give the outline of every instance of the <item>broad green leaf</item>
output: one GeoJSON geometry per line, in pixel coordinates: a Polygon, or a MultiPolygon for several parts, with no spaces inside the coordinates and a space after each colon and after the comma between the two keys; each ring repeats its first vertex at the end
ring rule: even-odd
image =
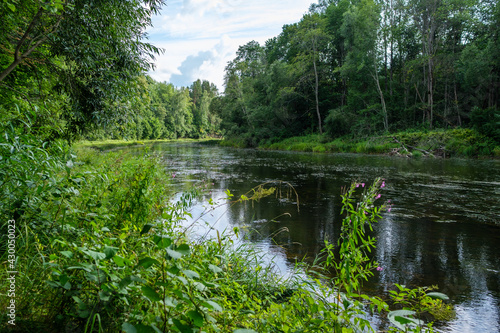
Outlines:
{"type": "Polygon", "coordinates": [[[438,292],[430,292],[425,295],[428,296],[434,299],[449,300],[449,298],[446,294],[438,292]]]}
{"type": "Polygon", "coordinates": [[[82,252],[86,254],[89,257],[95,260],[101,260],[106,258],[106,254],[102,253],[103,252],[98,252],[90,250],[83,250],[82,252]]]}
{"type": "Polygon", "coordinates": [[[205,291],[207,288],[203,283],[199,282],[194,282],[193,284],[197,290],[198,289],[201,292],[205,291]]]}
{"type": "Polygon", "coordinates": [[[154,302],[157,302],[161,300],[161,298],[159,294],[152,288],[148,286],[144,286],[140,289],[142,290],[144,295],[149,299],[154,302]]]}
{"type": "Polygon", "coordinates": [[[397,310],[389,312],[388,317],[388,318],[392,324],[393,324],[398,328],[404,331],[408,325],[409,324],[415,325],[419,325],[423,324],[423,322],[419,320],[412,318],[408,317],[416,314],[416,312],[411,310],[397,310]]]}
{"type": "Polygon", "coordinates": [[[189,278],[198,278],[200,277],[198,273],[194,271],[190,270],[183,270],[183,273],[189,278]]]}
{"type": "Polygon", "coordinates": [[[195,326],[200,327],[202,327],[203,326],[204,318],[202,314],[201,314],[197,311],[191,310],[186,313],[186,316],[190,318],[193,322],[195,326]]]}
{"type": "Polygon", "coordinates": [[[137,333],[137,331],[135,327],[131,324],[127,322],[124,322],[122,325],[122,330],[127,333],[137,333]]]}
{"type": "Polygon", "coordinates": [[[61,254],[68,258],[72,258],[73,256],[73,252],[69,251],[60,251],[61,254]]]}
{"type": "Polygon", "coordinates": [[[185,244],[182,244],[176,248],[176,251],[179,252],[184,255],[189,255],[190,251],[189,245],[185,244]]]}
{"type": "Polygon", "coordinates": [[[121,267],[125,266],[124,258],[120,256],[117,255],[113,257],[113,259],[114,263],[118,266],[121,267]]]}
{"type": "Polygon", "coordinates": [[[154,333],[157,331],[151,327],[151,326],[140,323],[140,324],[135,325],[136,330],[137,328],[137,333],[154,333]]]}
{"type": "Polygon", "coordinates": [[[235,333],[259,333],[251,329],[236,329],[232,332],[235,333]]]}
{"type": "Polygon", "coordinates": [[[204,302],[203,305],[215,311],[222,312],[223,310],[221,306],[217,303],[209,300],[209,301],[204,302]]]}
{"type": "Polygon", "coordinates": [[[106,282],[106,275],[102,270],[98,270],[96,271],[85,273],[85,276],[88,281],[97,283],[101,284],[105,282],[106,282]]]}
{"type": "Polygon", "coordinates": [[[131,277],[130,275],[131,281],[132,281],[140,283],[146,283],[147,281],[143,279],[138,276],[132,275],[131,277]]]}
{"type": "Polygon", "coordinates": [[[191,328],[188,326],[183,324],[177,319],[172,319],[172,320],[174,324],[179,330],[180,332],[185,333],[191,333],[193,332],[191,328]]]}
{"type": "Polygon", "coordinates": [[[103,302],[109,301],[110,297],[110,293],[109,292],[101,291],[103,290],[99,291],[99,296],[100,300],[105,301],[103,302]]]}
{"type": "Polygon", "coordinates": [[[210,266],[208,266],[210,270],[214,273],[219,273],[223,271],[221,268],[215,265],[211,264],[208,265],[210,266]]]}
{"type": "Polygon", "coordinates": [[[181,253],[176,251],[169,248],[166,249],[168,255],[172,258],[175,259],[179,259],[183,256],[182,255],[181,253]]]}
{"type": "Polygon", "coordinates": [[[106,256],[106,259],[109,259],[115,256],[119,249],[116,247],[110,247],[106,246],[103,251],[106,256]]]}
{"type": "Polygon", "coordinates": [[[152,258],[148,257],[140,259],[136,267],[139,266],[141,266],[145,268],[146,269],[150,267],[155,264],[160,265],[160,263],[156,260],[152,258]]]}
{"type": "Polygon", "coordinates": [[[173,301],[174,299],[171,297],[167,296],[164,301],[165,305],[169,307],[175,307],[175,305],[173,301]]]}
{"type": "Polygon", "coordinates": [[[164,249],[171,245],[172,241],[171,239],[166,237],[162,237],[155,235],[153,239],[155,243],[160,249],[164,249]]]}
{"type": "Polygon", "coordinates": [[[128,276],[124,278],[120,281],[119,286],[119,288],[122,289],[128,286],[132,281],[131,277],[129,276],[128,276]]]}
{"type": "Polygon", "coordinates": [[[149,231],[153,226],[154,225],[147,223],[149,224],[145,224],[142,229],[140,233],[140,235],[142,235],[148,232],[149,232],[149,231]]]}

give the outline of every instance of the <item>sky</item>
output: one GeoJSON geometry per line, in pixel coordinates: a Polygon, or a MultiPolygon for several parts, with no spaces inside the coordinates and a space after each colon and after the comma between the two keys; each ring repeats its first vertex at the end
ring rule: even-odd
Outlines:
{"type": "Polygon", "coordinates": [[[238,47],[254,40],[263,45],[266,40],[281,34],[283,25],[298,22],[308,10],[310,5],[315,0],[167,0],[167,4],[162,10],[161,15],[153,17],[153,28],[148,29],[149,42],[156,46],[164,49],[164,54],[157,56],[155,63],[156,68],[148,74],[157,81],[171,83],[178,87],[189,86],[198,79],[207,80],[217,85],[219,92],[223,91],[224,69],[228,62],[234,59],[238,47]]]}

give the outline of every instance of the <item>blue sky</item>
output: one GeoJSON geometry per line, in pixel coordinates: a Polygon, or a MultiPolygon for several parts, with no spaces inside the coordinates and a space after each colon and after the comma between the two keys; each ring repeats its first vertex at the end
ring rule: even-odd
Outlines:
{"type": "Polygon", "coordinates": [[[166,5],[162,10],[162,14],[153,18],[153,28],[148,30],[149,41],[156,46],[165,49],[165,53],[157,57],[155,64],[157,69],[149,73],[156,81],[166,81],[172,83],[176,86],[188,86],[197,79],[208,80],[216,84],[222,93],[224,69],[228,61],[234,59],[238,46],[243,45],[252,40],[256,40],[262,45],[266,40],[279,34],[283,25],[298,22],[314,0],[168,0],[166,5]]]}

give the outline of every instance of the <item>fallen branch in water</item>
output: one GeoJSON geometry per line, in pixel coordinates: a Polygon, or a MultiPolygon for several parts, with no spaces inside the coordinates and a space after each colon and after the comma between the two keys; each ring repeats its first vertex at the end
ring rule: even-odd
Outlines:
{"type": "Polygon", "coordinates": [[[412,146],[409,145],[405,146],[404,143],[400,142],[397,138],[393,136],[394,141],[402,146],[403,149],[407,151],[409,155],[413,155],[412,154],[408,149],[407,147],[411,148],[412,150],[416,150],[421,152],[425,154],[427,156],[434,156],[431,152],[412,146]]]}

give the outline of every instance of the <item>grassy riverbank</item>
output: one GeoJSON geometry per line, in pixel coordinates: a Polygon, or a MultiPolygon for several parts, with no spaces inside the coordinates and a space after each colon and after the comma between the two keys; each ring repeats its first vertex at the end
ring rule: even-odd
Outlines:
{"type": "MultiPolygon", "coordinates": [[[[379,218],[383,203],[375,204],[380,189],[386,185],[379,179],[371,188],[353,184],[342,200],[351,204],[364,191],[364,200],[355,208],[346,205],[343,233],[346,243],[341,242],[340,260],[334,260],[334,246],[327,244],[321,259],[313,267],[298,262],[297,273],[284,278],[263,262],[261,253],[250,244],[233,245],[239,231],[221,235],[214,239],[193,240],[187,237],[189,230],[182,225],[194,200],[210,190],[203,186],[190,188],[175,202],[171,183],[175,179],[155,155],[146,153],[139,155],[120,151],[102,152],[82,145],[76,148],[67,146],[64,142],[54,142],[49,145],[28,134],[17,137],[8,134],[1,139],[2,176],[0,216],[3,222],[0,275],[4,282],[11,277],[10,271],[18,271],[0,301],[0,308],[12,310],[2,312],[0,319],[4,324],[11,321],[16,325],[2,325],[0,332],[121,332],[272,332],[287,332],[300,330],[306,332],[357,330],[370,327],[370,323],[364,319],[368,303],[391,318],[387,304],[378,298],[358,294],[362,280],[373,274],[378,266],[365,256],[374,246],[373,240],[367,239],[361,231],[379,218]]],[[[257,188],[245,197],[233,198],[230,192],[225,201],[217,204],[237,204],[273,193],[272,189],[257,188]]],[[[427,297],[426,304],[435,302],[427,297]]],[[[441,302],[432,307],[442,308],[441,302]]],[[[406,312],[405,319],[414,312],[406,312]]],[[[108,148],[109,142],[101,144],[108,148]]]]}
{"type": "MultiPolygon", "coordinates": [[[[453,129],[446,130],[403,132],[359,139],[347,137],[340,138],[333,140],[324,135],[317,134],[299,137],[294,137],[276,142],[266,142],[259,145],[259,149],[315,152],[322,153],[326,152],[331,153],[352,153],[383,154],[414,157],[428,156],[433,157],[489,157],[500,158],[500,145],[492,139],[486,137],[471,129],[453,129]]],[[[221,143],[227,146],[244,147],[244,141],[237,139],[228,139],[221,143]]]]}
{"type": "Polygon", "coordinates": [[[91,141],[83,140],[76,143],[74,147],[83,148],[91,148],[96,149],[102,151],[109,150],[115,148],[128,147],[149,145],[165,143],[170,143],[177,142],[175,143],[188,142],[217,142],[221,139],[208,138],[204,139],[194,139],[185,138],[181,139],[167,139],[145,140],[110,140],[91,141]]]}

